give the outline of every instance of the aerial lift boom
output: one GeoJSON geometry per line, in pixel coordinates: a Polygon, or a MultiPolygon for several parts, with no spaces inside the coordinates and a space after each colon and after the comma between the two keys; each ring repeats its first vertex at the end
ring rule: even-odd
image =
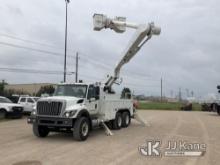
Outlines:
{"type": "Polygon", "coordinates": [[[114,74],[113,76],[109,76],[106,82],[105,81],[105,86],[104,90],[110,92],[112,91],[112,86],[118,79],[120,75],[120,71],[123,65],[129,62],[136,54],[141,48],[152,36],[153,35],[159,35],[161,31],[161,28],[154,25],[154,23],[142,24],[138,24],[130,23],[126,22],[126,18],[124,17],[116,17],[113,19],[107,18],[107,16],[100,14],[94,14],[93,18],[94,24],[94,30],[99,31],[103,29],[104,28],[108,28],[112,29],[116,32],[118,33],[122,33],[126,31],[126,27],[136,29],[136,32],[123,53],[123,57],[116,66],[114,70],[114,74]]]}

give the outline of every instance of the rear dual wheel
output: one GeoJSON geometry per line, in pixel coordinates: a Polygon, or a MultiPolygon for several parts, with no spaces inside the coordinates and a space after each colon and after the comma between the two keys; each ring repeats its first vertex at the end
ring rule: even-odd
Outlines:
{"type": "Polygon", "coordinates": [[[115,120],[112,121],[112,128],[116,130],[118,130],[122,128],[123,126],[124,128],[129,126],[130,124],[131,119],[130,116],[129,112],[125,111],[126,112],[117,112],[116,115],[115,120]]]}
{"type": "Polygon", "coordinates": [[[117,130],[121,129],[122,125],[122,115],[119,111],[118,113],[117,111],[115,119],[112,121],[112,128],[116,130],[117,130]]]}
{"type": "Polygon", "coordinates": [[[128,127],[130,124],[131,119],[130,116],[129,112],[125,111],[127,112],[123,112],[122,115],[122,127],[128,127]]]}

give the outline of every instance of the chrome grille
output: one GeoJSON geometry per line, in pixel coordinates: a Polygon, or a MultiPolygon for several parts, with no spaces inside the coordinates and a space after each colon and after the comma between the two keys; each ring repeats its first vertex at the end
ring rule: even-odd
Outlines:
{"type": "Polygon", "coordinates": [[[37,114],[40,115],[55,116],[56,116],[60,115],[62,108],[62,104],[63,106],[62,102],[58,102],[52,101],[51,102],[45,101],[39,101],[37,104],[37,114]]]}

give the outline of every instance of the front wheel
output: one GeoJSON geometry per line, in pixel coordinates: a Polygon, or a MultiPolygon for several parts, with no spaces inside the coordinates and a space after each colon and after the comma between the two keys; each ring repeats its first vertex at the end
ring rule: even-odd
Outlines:
{"type": "Polygon", "coordinates": [[[49,131],[48,127],[44,126],[40,126],[36,124],[33,124],[33,132],[35,136],[42,138],[46,137],[49,133],[49,131]]]}
{"type": "Polygon", "coordinates": [[[74,125],[73,136],[75,140],[80,141],[84,141],[88,138],[90,130],[90,124],[89,119],[85,117],[80,117],[82,118],[77,119],[74,125]]]}
{"type": "Polygon", "coordinates": [[[2,119],[6,118],[6,111],[4,110],[0,110],[0,119],[2,119]]]}

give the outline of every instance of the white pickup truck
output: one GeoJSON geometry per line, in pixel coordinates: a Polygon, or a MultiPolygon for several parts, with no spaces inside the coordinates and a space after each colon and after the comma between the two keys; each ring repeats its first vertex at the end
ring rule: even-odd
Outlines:
{"type": "Polygon", "coordinates": [[[39,97],[22,96],[20,98],[19,96],[18,104],[21,104],[24,108],[23,112],[26,113],[31,113],[33,110],[35,106],[36,108],[36,103],[39,98],[39,97]]]}
{"type": "Polygon", "coordinates": [[[23,106],[19,104],[11,103],[13,102],[8,99],[9,98],[1,97],[0,95],[0,119],[8,117],[19,118],[23,117],[22,116],[23,110],[23,106]]]}
{"type": "Polygon", "coordinates": [[[106,81],[104,83],[98,82],[92,84],[80,83],[64,83],[58,85],[53,97],[42,98],[38,100],[35,110],[28,119],[28,123],[33,123],[33,133],[38,137],[46,137],[50,131],[64,132],[69,132],[73,133],[73,137],[77,140],[81,141],[86,140],[89,135],[89,132],[95,127],[103,126],[108,134],[112,135],[111,129],[118,129],[128,127],[132,117],[139,119],[133,106],[133,99],[123,99],[113,91],[112,85],[116,83],[119,77],[120,70],[122,66],[130,61],[130,60],[153,35],[160,35],[160,28],[153,25],[153,23],[145,24],[140,24],[126,23],[124,17],[117,17],[114,19],[110,19],[101,14],[94,14],[94,30],[98,31],[104,28],[109,28],[114,30],[119,33],[125,32],[126,27],[135,28],[137,31],[123,54],[124,55],[115,68],[113,76],[108,76],[106,81]]]}

